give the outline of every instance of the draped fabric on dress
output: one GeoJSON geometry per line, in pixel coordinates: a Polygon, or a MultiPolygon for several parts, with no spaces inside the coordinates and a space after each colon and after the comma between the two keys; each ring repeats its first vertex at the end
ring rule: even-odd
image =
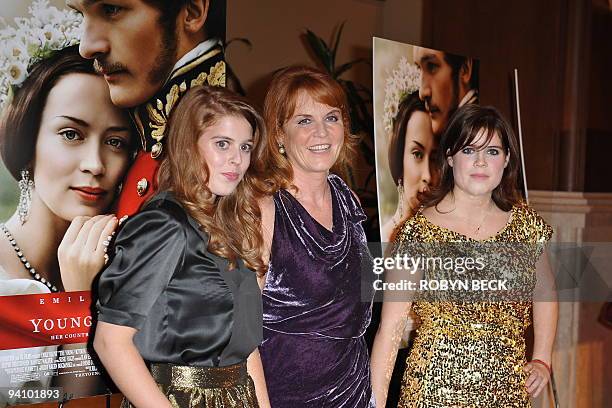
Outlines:
{"type": "Polygon", "coordinates": [[[289,192],[282,190],[274,194],[275,222],[270,264],[263,293],[264,323],[264,340],[260,349],[270,398],[273,407],[339,407],[354,408],[370,406],[371,394],[368,351],[363,335],[371,319],[372,292],[368,292],[362,303],[361,278],[372,271],[372,260],[361,223],[366,217],[358,202],[344,182],[332,174],[328,179],[331,190],[333,211],[333,229],[329,231],[315,220],[289,192]]]}

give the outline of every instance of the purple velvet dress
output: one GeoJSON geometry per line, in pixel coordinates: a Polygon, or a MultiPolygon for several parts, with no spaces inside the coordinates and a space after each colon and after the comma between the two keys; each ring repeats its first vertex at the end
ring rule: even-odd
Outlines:
{"type": "Polygon", "coordinates": [[[327,180],[331,188],[333,207],[333,230],[329,231],[317,222],[289,192],[282,190],[274,194],[275,222],[270,264],[263,293],[263,311],[264,339],[260,348],[270,400],[273,408],[323,407],[328,408],[360,408],[373,406],[367,345],[363,336],[371,318],[372,294],[368,289],[363,303],[361,284],[362,272],[371,274],[372,260],[361,223],[366,217],[361,207],[346,184],[338,176],[330,175],[327,180]]]}

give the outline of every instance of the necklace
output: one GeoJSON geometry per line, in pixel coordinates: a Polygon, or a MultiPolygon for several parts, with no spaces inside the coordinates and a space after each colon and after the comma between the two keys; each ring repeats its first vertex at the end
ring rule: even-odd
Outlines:
{"type": "Polygon", "coordinates": [[[491,211],[492,207],[492,205],[490,205],[486,212],[481,221],[474,232],[475,237],[478,234],[487,217],[491,211]]]}
{"type": "Polygon", "coordinates": [[[9,242],[15,251],[17,256],[26,269],[30,274],[34,280],[38,281],[44,284],[53,292],[58,292],[58,288],[48,280],[41,276],[30,264],[24,255],[17,243],[8,229],[5,224],[1,223],[0,227],[9,241],[9,242]]]}

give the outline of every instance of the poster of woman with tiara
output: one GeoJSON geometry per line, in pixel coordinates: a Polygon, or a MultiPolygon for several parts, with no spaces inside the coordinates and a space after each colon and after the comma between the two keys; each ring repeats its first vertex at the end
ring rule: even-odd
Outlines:
{"type": "MultiPolygon", "coordinates": [[[[91,317],[99,273],[108,261],[116,231],[121,223],[115,213],[126,174],[132,165],[141,140],[124,104],[112,99],[109,90],[109,63],[100,59],[98,54],[91,56],[78,48],[84,32],[84,16],[93,10],[107,16],[114,16],[125,8],[97,3],[56,0],[34,0],[30,2],[14,1],[3,4],[0,25],[0,155],[3,166],[0,172],[0,353],[0,406],[72,399],[109,393],[116,390],[105,374],[90,344],[96,320],[91,317]]],[[[173,23],[154,17],[168,9],[178,13],[182,6],[167,2],[157,2],[129,10],[140,17],[137,32],[142,36],[157,36],[161,41],[151,41],[151,48],[118,40],[114,47],[131,51],[131,55],[150,56],[151,64],[133,58],[152,93],[151,73],[156,72],[160,88],[164,83],[165,71],[197,75],[211,64],[218,68],[206,79],[209,84],[225,82],[224,62],[219,40],[225,36],[225,1],[219,0],[211,8],[206,0],[198,5],[207,9],[200,32],[212,35],[180,58],[176,55],[176,38],[168,38],[167,25],[173,23]],[[196,71],[194,60],[203,61],[196,71]]],[[[95,402],[83,400],[71,406],[97,406],[95,402]]],[[[126,85],[136,83],[132,74],[126,85]]]]}
{"type": "Polygon", "coordinates": [[[37,0],[30,5],[28,17],[16,18],[12,24],[7,23],[0,29],[1,53],[0,101],[2,108],[2,121],[0,127],[0,151],[4,165],[18,186],[19,201],[11,208],[9,194],[3,194],[3,221],[0,226],[0,405],[69,399],[108,392],[108,387],[87,349],[88,336],[92,325],[90,292],[94,278],[104,265],[106,251],[118,222],[110,210],[122,178],[131,160],[134,138],[127,113],[111,103],[106,83],[94,70],[92,62],[81,57],[78,52],[81,19],[78,13],[50,6],[47,1],[37,0]]]}
{"type": "Polygon", "coordinates": [[[379,209],[382,242],[391,242],[396,228],[418,207],[418,196],[436,183],[436,171],[431,165],[438,141],[445,129],[449,119],[459,106],[479,102],[479,60],[446,52],[374,37],[373,41],[374,59],[374,104],[376,159],[379,209]]]}

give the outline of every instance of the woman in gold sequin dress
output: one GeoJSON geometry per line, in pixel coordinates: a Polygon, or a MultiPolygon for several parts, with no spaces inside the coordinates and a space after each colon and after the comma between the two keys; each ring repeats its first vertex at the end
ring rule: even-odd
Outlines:
{"type": "MultiPolygon", "coordinates": [[[[519,160],[517,144],[509,126],[494,108],[469,105],[458,109],[440,143],[438,163],[441,170],[440,186],[427,194],[420,209],[405,222],[396,239],[397,248],[407,248],[415,244],[423,246],[437,244],[438,251],[447,251],[449,247],[458,245],[494,248],[496,252],[516,251],[519,245],[528,249],[523,254],[506,260],[504,265],[491,265],[496,272],[509,267],[520,272],[512,277],[525,297],[491,301],[482,297],[475,301],[450,300],[438,292],[425,300],[421,292],[415,295],[414,309],[422,322],[409,357],[404,375],[399,407],[488,407],[530,407],[530,397],[539,395],[549,381],[552,351],[557,319],[557,303],[550,267],[542,248],[552,235],[552,228],[532,209],[520,201],[517,186],[519,160]],[[532,359],[526,362],[525,331],[531,322],[533,312],[534,344],[532,359]]],[[[389,381],[393,368],[406,314],[412,305],[411,298],[405,296],[399,301],[390,301],[392,296],[385,292],[385,302],[372,354],[372,381],[378,407],[385,407],[389,381]]],[[[428,270],[416,274],[417,279],[433,278],[428,270]]]]}

